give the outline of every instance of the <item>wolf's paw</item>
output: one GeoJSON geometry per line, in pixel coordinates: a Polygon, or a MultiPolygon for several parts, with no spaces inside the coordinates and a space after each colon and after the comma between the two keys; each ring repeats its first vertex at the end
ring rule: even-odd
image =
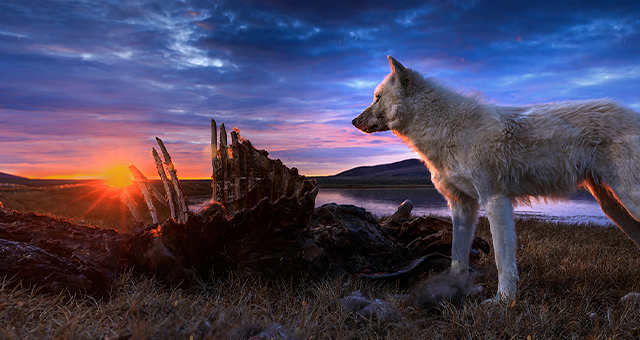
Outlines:
{"type": "Polygon", "coordinates": [[[515,304],[515,300],[510,301],[508,300],[501,299],[497,297],[487,299],[483,301],[480,305],[488,307],[501,306],[512,306],[515,304]]]}
{"type": "Polygon", "coordinates": [[[504,303],[504,301],[503,301],[497,297],[492,298],[488,299],[487,299],[482,302],[481,305],[484,306],[488,307],[492,307],[500,305],[504,303]]]}
{"type": "Polygon", "coordinates": [[[498,291],[498,292],[495,297],[486,300],[481,303],[481,305],[486,306],[495,306],[497,305],[514,307],[516,300],[514,294],[509,294],[509,291],[504,292],[498,291]]]}

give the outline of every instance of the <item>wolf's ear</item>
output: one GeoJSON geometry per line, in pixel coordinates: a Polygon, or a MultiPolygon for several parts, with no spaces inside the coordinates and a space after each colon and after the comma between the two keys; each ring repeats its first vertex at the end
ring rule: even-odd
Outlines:
{"type": "Polygon", "coordinates": [[[395,73],[402,79],[406,77],[408,73],[405,67],[399,62],[396,59],[389,55],[388,57],[390,66],[393,73],[395,73]]]}

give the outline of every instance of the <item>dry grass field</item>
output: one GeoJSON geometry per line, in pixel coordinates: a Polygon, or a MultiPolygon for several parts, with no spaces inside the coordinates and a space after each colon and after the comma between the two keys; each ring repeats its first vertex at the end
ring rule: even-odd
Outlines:
{"type": "MultiPolygon", "coordinates": [[[[127,231],[133,224],[133,219],[127,208],[121,201],[119,197],[119,190],[127,190],[141,212],[146,219],[146,223],[151,224],[152,222],[143,197],[137,185],[131,185],[124,189],[115,189],[107,185],[102,181],[76,180],[39,180],[5,179],[0,182],[0,200],[5,208],[22,212],[33,212],[71,220],[76,223],[116,229],[122,231],[127,231]]],[[[187,197],[211,196],[210,180],[182,180],[181,184],[187,197]]],[[[169,209],[156,202],[159,218],[164,221],[170,214],[169,209]]],[[[150,181],[159,191],[164,192],[161,181],[150,181]]]]}
{"type": "MultiPolygon", "coordinates": [[[[266,279],[239,272],[215,273],[197,286],[186,289],[173,289],[156,280],[124,274],[108,299],[98,300],[85,296],[39,294],[37,290],[17,287],[7,278],[0,278],[0,339],[247,339],[251,336],[280,339],[597,339],[640,339],[640,299],[620,301],[628,292],[640,292],[640,250],[618,228],[587,225],[567,225],[520,219],[517,223],[520,279],[517,301],[510,305],[484,305],[480,303],[494,294],[497,286],[497,274],[492,255],[483,255],[475,282],[484,288],[481,295],[454,305],[444,300],[437,308],[425,309],[416,306],[407,295],[409,289],[393,281],[379,282],[356,280],[349,277],[329,277],[313,280],[294,278],[266,279]],[[396,317],[365,318],[362,314],[350,312],[343,302],[343,298],[357,291],[369,299],[379,298],[396,317]]],[[[18,205],[9,196],[21,197],[3,188],[0,199],[7,209],[18,205]]],[[[477,233],[487,241],[491,239],[486,219],[481,219],[477,233]]],[[[53,199],[54,190],[41,195],[65,206],[60,198],[53,199]]]]}

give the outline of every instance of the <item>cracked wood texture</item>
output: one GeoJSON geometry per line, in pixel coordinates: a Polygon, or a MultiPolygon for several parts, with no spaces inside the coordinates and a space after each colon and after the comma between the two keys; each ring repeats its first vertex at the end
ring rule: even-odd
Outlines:
{"type": "Polygon", "coordinates": [[[227,145],[226,131],[223,124],[220,130],[220,141],[216,156],[213,161],[214,169],[213,180],[215,200],[224,206],[229,216],[240,210],[256,206],[258,202],[266,198],[272,203],[282,197],[302,197],[308,192],[314,190],[317,186],[315,181],[299,174],[297,168],[289,168],[278,159],[274,160],[268,157],[269,153],[264,150],[258,150],[246,139],[241,136],[238,129],[234,129],[231,133],[231,145],[227,145]]]}

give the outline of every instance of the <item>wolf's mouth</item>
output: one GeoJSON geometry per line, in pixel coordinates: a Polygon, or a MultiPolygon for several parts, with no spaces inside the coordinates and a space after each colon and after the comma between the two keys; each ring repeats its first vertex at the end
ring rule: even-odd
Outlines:
{"type": "Polygon", "coordinates": [[[363,132],[370,133],[377,132],[379,129],[378,125],[376,124],[372,125],[368,125],[361,129],[363,132]]]}
{"type": "Polygon", "coordinates": [[[355,127],[363,132],[368,133],[370,133],[378,131],[379,127],[378,124],[370,124],[372,125],[367,124],[365,125],[361,124],[356,120],[358,119],[353,119],[352,121],[352,125],[356,126],[355,127]]]}
{"type": "Polygon", "coordinates": [[[378,127],[377,124],[373,124],[375,125],[366,125],[360,126],[356,125],[356,129],[357,128],[363,132],[368,133],[372,133],[378,131],[378,127]]]}

